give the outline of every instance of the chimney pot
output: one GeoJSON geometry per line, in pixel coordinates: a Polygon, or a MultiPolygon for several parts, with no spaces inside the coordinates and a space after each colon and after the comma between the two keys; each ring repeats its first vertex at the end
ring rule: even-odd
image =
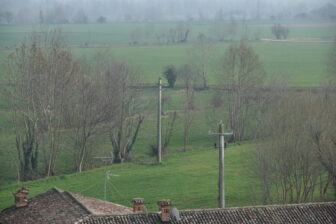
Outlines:
{"type": "Polygon", "coordinates": [[[170,222],[171,205],[171,201],[168,199],[162,199],[157,202],[158,207],[159,206],[160,212],[161,214],[160,213],[161,221],[164,222],[170,222]]]}
{"type": "Polygon", "coordinates": [[[25,187],[22,187],[21,189],[16,192],[13,193],[15,200],[15,204],[17,208],[22,207],[28,206],[28,197],[29,189],[25,187]]]}
{"type": "Polygon", "coordinates": [[[143,213],[144,211],[144,199],[142,198],[134,198],[132,199],[133,207],[133,212],[136,213],[143,213]]]}

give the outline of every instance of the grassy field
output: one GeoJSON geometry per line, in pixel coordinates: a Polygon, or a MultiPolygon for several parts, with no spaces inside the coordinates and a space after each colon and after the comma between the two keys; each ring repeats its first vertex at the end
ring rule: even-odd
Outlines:
{"type": "MultiPolygon", "coordinates": [[[[27,25],[19,26],[15,25],[5,26],[0,26],[0,48],[12,47],[21,42],[23,38],[29,34],[32,30],[60,28],[67,34],[66,37],[69,45],[83,46],[88,45],[128,45],[131,41],[131,33],[136,30],[140,33],[139,43],[152,45],[158,43],[155,37],[155,34],[164,32],[176,26],[177,23],[169,22],[163,23],[127,23],[99,24],[76,24],[54,25],[45,26],[33,25],[27,25]]],[[[273,24],[278,23],[290,26],[289,38],[320,38],[326,40],[331,40],[335,37],[336,31],[331,27],[326,27],[315,25],[319,23],[325,23],[325,21],[298,21],[248,21],[245,23],[242,21],[236,21],[236,34],[231,37],[237,40],[241,38],[242,34],[250,40],[255,40],[258,35],[261,38],[273,38],[270,29],[273,24]],[[247,35],[245,35],[246,27],[247,25],[247,35]],[[311,26],[306,26],[309,24],[314,24],[311,26]]],[[[190,41],[194,41],[199,33],[203,33],[212,38],[216,38],[213,31],[215,22],[195,22],[186,23],[191,31],[190,41]]]]}
{"type": "MultiPolygon", "coordinates": [[[[288,79],[289,84],[293,86],[315,86],[319,85],[321,81],[325,79],[327,66],[327,57],[331,44],[288,43],[253,43],[252,46],[259,56],[262,63],[267,72],[270,79],[281,76],[288,79]]],[[[72,49],[73,53],[79,58],[84,56],[90,58],[99,52],[104,51],[108,51],[111,58],[128,61],[142,71],[142,75],[140,81],[144,83],[154,83],[162,72],[164,67],[171,64],[178,67],[182,64],[190,63],[193,59],[192,55],[189,53],[193,45],[188,45],[151,46],[127,47],[114,47],[106,50],[99,48],[78,48],[72,49]]],[[[210,72],[209,79],[210,84],[213,84],[220,80],[220,72],[218,68],[221,60],[229,44],[216,44],[213,48],[212,58],[209,71],[210,72]]],[[[4,67],[5,59],[11,51],[0,51],[1,68],[0,73],[0,80],[6,79],[4,72],[4,67]]]]}
{"type": "MultiPolygon", "coordinates": [[[[107,190],[107,200],[125,205],[130,206],[130,202],[133,197],[144,197],[148,210],[156,210],[156,201],[163,198],[170,198],[178,209],[195,208],[213,208],[217,206],[217,185],[218,163],[218,151],[212,148],[204,148],[204,150],[185,153],[172,154],[164,158],[163,164],[159,165],[142,165],[139,163],[130,163],[100,168],[78,174],[63,175],[24,183],[24,185],[29,187],[31,192],[30,197],[56,186],[62,189],[102,199],[104,198],[104,176],[105,170],[110,170],[112,173],[120,176],[111,177],[108,181],[107,190]]],[[[226,174],[225,178],[226,190],[226,202],[228,207],[258,204],[260,192],[258,182],[250,171],[251,153],[253,149],[253,145],[249,144],[230,146],[226,151],[225,166],[226,174]]],[[[13,197],[11,193],[21,186],[21,184],[12,184],[5,187],[1,187],[0,194],[0,210],[13,204],[13,197]]]]}
{"type": "MultiPolygon", "coordinates": [[[[148,156],[149,146],[155,143],[156,133],[156,119],[151,116],[147,117],[142,127],[132,155],[134,162],[126,164],[113,166],[108,168],[121,176],[110,179],[109,187],[110,191],[109,200],[127,205],[132,197],[145,197],[151,210],[155,209],[155,201],[161,198],[171,198],[178,208],[195,208],[216,207],[216,194],[217,152],[211,148],[215,139],[206,135],[208,130],[212,130],[217,127],[207,119],[212,110],[205,110],[210,104],[210,100],[213,93],[209,91],[201,91],[196,94],[196,106],[199,110],[195,114],[190,141],[191,153],[177,153],[183,148],[183,116],[179,115],[174,133],[168,150],[170,154],[163,165],[138,165],[144,162],[152,162],[156,159],[148,156]]],[[[190,62],[194,59],[190,53],[197,35],[202,32],[213,38],[211,31],[212,23],[207,22],[201,23],[194,22],[189,24],[192,31],[190,43],[175,45],[159,45],[153,37],[143,38],[139,46],[129,46],[131,32],[137,29],[145,31],[153,29],[154,33],[174,27],[177,23],[135,24],[114,24],[60,25],[66,36],[67,43],[76,57],[93,58],[96,53],[107,51],[111,58],[129,62],[141,71],[140,83],[154,83],[162,72],[164,67],[171,64],[178,66],[190,62]]],[[[327,57],[332,43],[269,43],[254,40],[257,34],[261,38],[272,38],[270,27],[275,21],[262,22],[253,21],[248,23],[248,38],[268,74],[269,81],[275,78],[286,78],[291,86],[317,86],[326,79],[327,57]]],[[[231,147],[227,150],[227,206],[238,206],[258,203],[259,191],[258,181],[252,177],[249,154],[253,147],[250,143],[231,147]]],[[[20,186],[13,183],[16,175],[13,160],[15,153],[15,138],[11,131],[10,114],[4,95],[0,92],[0,209],[12,204],[11,192],[20,186]]],[[[34,195],[56,186],[71,191],[95,197],[102,198],[104,167],[80,174],[64,175],[35,181],[27,183],[34,195]]],[[[0,26],[0,80],[6,80],[5,73],[6,58],[25,36],[38,27],[27,26],[0,26]]],[[[336,35],[336,28],[314,25],[321,21],[281,21],[291,26],[290,38],[317,38],[324,41],[333,39],[336,35]]],[[[221,72],[218,68],[222,57],[230,43],[214,43],[209,72],[209,84],[221,83],[221,72]]],[[[165,89],[163,94],[171,98],[170,104],[164,104],[164,111],[184,109],[184,92],[178,89],[172,90],[165,89]]],[[[72,168],[70,145],[65,142],[56,166],[60,173],[70,173],[72,168]]],[[[107,136],[101,135],[95,141],[92,156],[105,156],[111,149],[107,136]]],[[[138,94],[155,103],[155,91],[149,90],[138,94]]],[[[242,26],[239,22],[234,40],[238,40],[242,32],[242,26]]],[[[219,119],[225,120],[225,111],[219,119]]],[[[149,113],[155,114],[155,106],[149,113]]]]}
{"type": "MultiPolygon", "coordinates": [[[[107,200],[127,206],[131,206],[131,199],[135,197],[144,197],[147,210],[152,211],[157,210],[156,201],[164,198],[172,200],[174,206],[181,209],[213,208],[217,207],[218,159],[218,151],[210,147],[200,150],[184,153],[174,153],[164,156],[164,162],[160,165],[153,163],[154,164],[136,162],[103,167],[80,173],[58,176],[17,184],[17,183],[0,187],[0,210],[14,204],[12,193],[22,186],[28,186],[30,189],[30,197],[46,191],[55,186],[65,190],[81,194],[100,199],[104,199],[104,177],[106,170],[117,175],[110,178],[107,183],[107,200]]],[[[259,183],[253,171],[253,159],[254,145],[250,143],[239,145],[230,145],[225,152],[225,187],[226,207],[244,206],[261,204],[261,192],[259,183]]],[[[323,200],[332,200],[333,196],[330,192],[323,200]]],[[[315,200],[320,200],[317,195],[315,200]]]]}

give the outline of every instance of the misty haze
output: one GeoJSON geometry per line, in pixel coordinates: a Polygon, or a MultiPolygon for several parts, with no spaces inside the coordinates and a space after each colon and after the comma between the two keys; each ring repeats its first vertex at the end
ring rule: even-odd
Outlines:
{"type": "Polygon", "coordinates": [[[329,0],[76,0],[0,0],[0,223],[69,223],[94,224],[167,223],[336,223],[336,1],[329,0]]]}

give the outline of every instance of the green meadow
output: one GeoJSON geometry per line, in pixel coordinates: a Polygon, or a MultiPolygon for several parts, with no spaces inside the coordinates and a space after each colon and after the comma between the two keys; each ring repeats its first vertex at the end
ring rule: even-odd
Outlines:
{"type": "MultiPolygon", "coordinates": [[[[110,178],[107,183],[107,192],[106,196],[107,200],[122,204],[127,206],[131,206],[130,200],[135,197],[144,197],[147,208],[151,211],[156,209],[156,201],[160,199],[167,198],[171,199],[174,205],[179,209],[196,208],[213,208],[217,207],[218,151],[210,147],[200,151],[196,151],[184,153],[175,153],[165,156],[163,164],[129,163],[104,167],[81,173],[57,176],[24,183],[24,185],[31,189],[30,197],[56,186],[62,189],[97,198],[104,199],[104,180],[105,171],[108,170],[112,173],[118,175],[110,178]]],[[[247,205],[255,204],[260,192],[258,182],[250,170],[251,156],[253,148],[248,144],[241,145],[233,145],[226,149],[226,162],[225,166],[226,172],[225,181],[226,199],[226,203],[228,207],[247,205]]],[[[1,188],[0,195],[1,199],[0,206],[0,210],[12,204],[12,192],[21,186],[21,184],[11,184],[1,188]]]]}
{"type": "MultiPolygon", "coordinates": [[[[133,161],[125,164],[117,164],[94,169],[78,174],[70,174],[72,169],[71,148],[70,140],[64,142],[56,166],[57,176],[24,183],[16,183],[15,150],[15,138],[12,131],[10,111],[1,84],[0,87],[0,210],[13,204],[12,192],[23,185],[30,187],[32,196],[43,192],[55,186],[69,191],[103,199],[104,177],[105,169],[120,176],[109,179],[107,200],[128,205],[133,197],[144,197],[149,210],[155,210],[157,200],[164,198],[172,199],[174,205],[180,209],[191,208],[212,208],[217,206],[217,175],[218,169],[217,152],[213,147],[216,138],[207,135],[208,131],[216,128],[216,118],[209,119],[212,115],[211,103],[212,91],[197,91],[196,96],[196,110],[191,132],[189,152],[183,152],[183,114],[178,114],[175,129],[163,164],[159,165],[155,164],[155,158],[149,156],[149,146],[156,143],[156,125],[155,110],[156,94],[155,90],[146,90],[139,92],[139,96],[144,97],[150,102],[149,112],[140,131],[138,139],[131,154],[133,161]]],[[[198,33],[204,33],[214,41],[211,22],[190,22],[191,34],[189,44],[158,44],[153,34],[146,37],[146,32],[159,32],[174,27],[178,23],[128,24],[98,24],[49,26],[48,28],[61,28],[65,35],[66,43],[77,58],[93,59],[97,53],[105,52],[111,59],[126,61],[133,65],[140,72],[139,83],[155,83],[166,65],[178,66],[193,62],[192,50],[198,33]],[[142,38],[137,46],[130,46],[130,34],[137,29],[143,32],[142,38]]],[[[306,40],[313,38],[319,42],[264,42],[259,39],[273,38],[269,28],[276,21],[249,21],[247,25],[247,30],[243,30],[242,22],[237,22],[237,32],[230,41],[220,43],[213,41],[209,72],[209,84],[221,83],[220,62],[227,48],[241,38],[243,32],[247,31],[247,38],[266,70],[269,83],[276,79],[287,80],[289,85],[303,87],[319,86],[327,77],[327,59],[332,45],[331,41],[336,37],[336,28],[311,24],[323,23],[319,21],[279,21],[290,26],[289,38],[306,40]]],[[[254,144],[250,141],[239,145],[231,145],[226,151],[226,198],[228,207],[259,204],[261,195],[259,183],[254,174],[253,159],[254,144]]],[[[0,26],[0,82],[7,80],[5,68],[7,57],[22,40],[34,30],[40,30],[39,26],[0,26]]],[[[170,99],[163,105],[164,112],[184,109],[184,91],[180,89],[165,89],[163,95],[170,99]]],[[[93,143],[94,147],[90,157],[105,156],[112,150],[107,136],[99,135],[93,143]]],[[[106,164],[92,160],[89,164],[90,169],[106,164]]],[[[166,115],[163,122],[163,131],[165,132],[168,120],[166,115]]],[[[219,119],[225,120],[226,116],[223,108],[219,119]]],[[[65,130],[64,136],[68,136],[65,130]]],[[[43,165],[41,160],[39,166],[43,165]]]]}

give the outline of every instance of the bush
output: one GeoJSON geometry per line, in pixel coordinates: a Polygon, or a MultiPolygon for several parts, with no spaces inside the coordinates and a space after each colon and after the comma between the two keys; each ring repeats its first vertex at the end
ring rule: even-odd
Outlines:
{"type": "Polygon", "coordinates": [[[164,71],[164,75],[167,80],[168,84],[170,88],[174,88],[177,77],[177,71],[175,67],[176,66],[170,65],[166,67],[164,71]]]}
{"type": "Polygon", "coordinates": [[[289,32],[289,28],[281,25],[279,24],[275,24],[275,25],[271,27],[271,31],[272,33],[276,38],[277,39],[287,39],[289,32]]]}
{"type": "Polygon", "coordinates": [[[101,16],[97,19],[97,23],[106,23],[106,18],[102,16],[101,16]]]}

